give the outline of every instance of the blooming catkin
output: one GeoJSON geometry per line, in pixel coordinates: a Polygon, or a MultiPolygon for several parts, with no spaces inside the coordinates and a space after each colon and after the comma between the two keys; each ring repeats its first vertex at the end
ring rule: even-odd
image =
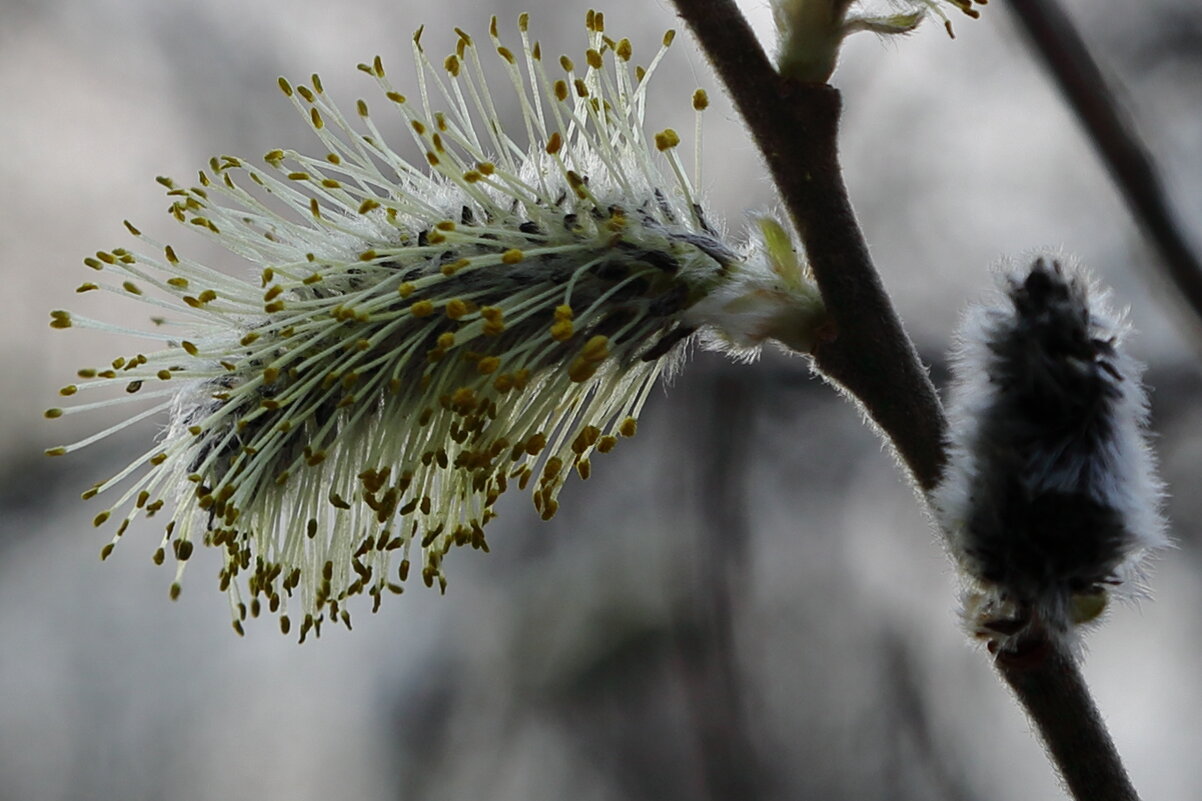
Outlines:
{"type": "Polygon", "coordinates": [[[969,579],[965,614],[970,630],[996,647],[1017,647],[1029,625],[1038,625],[1060,637],[1099,616],[1111,591],[1131,593],[1141,574],[1141,559],[1167,543],[1159,508],[1161,493],[1145,431],[1147,411],[1140,366],[1122,350],[1127,324],[1106,306],[1106,298],[1081,269],[1040,257],[1027,269],[1001,273],[1002,294],[971,307],[965,319],[953,363],[954,379],[948,411],[950,427],[949,464],[932,500],[952,551],[969,579]]]}
{"type": "MultiPolygon", "coordinates": [[[[643,128],[648,80],[672,39],[671,31],[647,67],[634,67],[632,44],[606,36],[603,15],[589,11],[585,57],[547,60],[520,17],[521,48],[515,52],[500,42],[494,17],[489,35],[497,66],[488,71],[509,79],[503,98],[490,87],[476,40],[461,30],[453,52],[434,67],[417,33],[412,42],[419,75],[416,98],[396,91],[379,58],[359,68],[373,79],[424,161],[415,167],[387,143],[365,101],[358,100],[354,123],[325,95],[318,75],[307,85],[280,84],[326,150],[316,158],[286,149],[265,154],[266,169],[230,156],[215,157],[194,187],[165,179],[173,216],[256,266],[250,282],[197,263],[126,223],[141,246],[98,253],[84,262],[99,275],[79,288],[137,297],[172,315],[157,331],[137,332],[164,346],[79,372],[86,381],[62,389],[65,395],[115,388],[119,397],[47,412],[52,417],[127,401],[151,405],[115,427],[49,453],[64,455],[162,411],[172,422],[158,442],[125,469],[87,490],[85,497],[119,495],[94,521],[117,525],[111,547],[137,516],[170,510],[155,562],[178,561],[173,598],[195,542],[222,549],[221,587],[229,592],[236,629],[266,606],[287,633],[298,618],[301,638],[329,619],[349,624],[348,599],[400,591],[414,561],[426,585],[445,587],[444,560],[455,545],[487,548],[484,532],[496,500],[511,485],[530,490],[543,519],[555,514],[560,486],[572,470],[588,479],[592,456],[635,434],[637,416],[657,378],[698,330],[719,346],[745,353],[770,338],[805,351],[823,318],[821,302],[780,223],[764,219],[746,246],[729,245],[706,217],[676,150],[680,137],[670,128],[648,137],[643,128]],[[502,128],[498,108],[520,112],[521,137],[502,128]]],[[[54,328],[124,329],[57,310],[51,315],[54,328]]],[[[698,114],[709,102],[700,89],[691,101],[698,114]]]]}

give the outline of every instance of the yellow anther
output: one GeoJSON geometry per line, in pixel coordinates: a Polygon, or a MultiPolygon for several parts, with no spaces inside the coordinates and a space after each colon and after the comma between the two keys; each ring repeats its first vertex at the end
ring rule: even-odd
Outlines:
{"type": "Polygon", "coordinates": [[[597,368],[597,364],[577,356],[569,366],[568,371],[569,378],[572,382],[579,383],[583,382],[591,378],[595,375],[597,368]]]}
{"type": "Polygon", "coordinates": [[[509,265],[515,264],[521,262],[525,256],[520,249],[513,248],[508,250],[503,253],[501,259],[502,263],[509,265]]]}
{"type": "Polygon", "coordinates": [[[489,356],[480,359],[477,363],[477,371],[481,374],[486,375],[494,373],[500,367],[500,358],[493,356],[489,356]]]}
{"type": "Polygon", "coordinates": [[[554,456],[549,458],[544,466],[542,477],[541,479],[543,483],[549,483],[555,480],[562,471],[563,467],[563,460],[558,457],[554,456]]]}
{"type": "Polygon", "coordinates": [[[432,302],[428,300],[420,300],[411,304],[409,308],[411,314],[415,317],[423,318],[434,314],[434,306],[432,302]]]}
{"type": "Polygon", "coordinates": [[[630,438],[635,436],[637,432],[637,420],[631,416],[624,419],[619,428],[619,432],[623,437],[630,438]]]}
{"type": "Polygon", "coordinates": [[[601,69],[602,65],[602,56],[598,51],[590,47],[586,52],[586,60],[590,67],[594,69],[601,69]]]}
{"type": "Polygon", "coordinates": [[[608,337],[601,335],[595,335],[586,342],[579,355],[588,361],[597,362],[602,361],[609,356],[608,347],[608,337]]]}
{"type": "Polygon", "coordinates": [[[550,328],[550,334],[553,339],[559,342],[563,342],[571,338],[574,333],[574,326],[572,321],[568,319],[560,319],[553,323],[550,328]]]}
{"type": "Polygon", "coordinates": [[[448,302],[445,308],[445,313],[447,317],[453,320],[458,320],[469,313],[469,306],[462,300],[457,298],[448,302]]]}
{"type": "Polygon", "coordinates": [[[414,292],[416,288],[412,283],[404,282],[398,288],[398,293],[401,298],[408,298],[414,292]]]}
{"type": "Polygon", "coordinates": [[[460,387],[451,395],[451,403],[453,408],[462,411],[472,411],[478,404],[475,391],[468,387],[460,387]]]}
{"type": "Polygon", "coordinates": [[[572,451],[578,455],[582,454],[591,447],[597,443],[600,437],[600,429],[594,426],[589,425],[582,429],[572,442],[572,451]]]}
{"type": "Polygon", "coordinates": [[[437,347],[447,351],[455,345],[455,335],[451,332],[445,332],[440,334],[436,341],[437,347]]]}
{"type": "Polygon", "coordinates": [[[673,129],[669,128],[659,133],[655,134],[655,141],[657,149],[661,152],[675,147],[680,144],[680,137],[673,129]]]}

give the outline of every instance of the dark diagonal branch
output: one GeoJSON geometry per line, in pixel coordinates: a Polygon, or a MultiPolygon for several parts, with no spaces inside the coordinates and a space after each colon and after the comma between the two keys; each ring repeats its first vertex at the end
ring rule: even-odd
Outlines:
{"type": "Polygon", "coordinates": [[[757,142],[799,234],[833,324],[833,335],[815,349],[814,358],[821,371],[855,397],[890,439],[924,491],[936,484],[943,464],[944,416],[934,389],[896,315],[872,263],[845,188],[838,159],[837,136],[842,101],[838,90],[824,84],[807,84],[778,75],[738,8],[729,0],[676,0],[676,5],[714,65],[757,142]]]}
{"type": "Polygon", "coordinates": [[[1177,223],[1153,160],[1134,128],[1123,113],[1101,70],[1073,24],[1056,0],[1011,0],[1010,5],[1016,19],[1029,38],[1030,45],[1044,63],[1105,164],[1130,210],[1160,256],[1165,272],[1194,314],[1202,321],[1202,266],[1177,223]]]}
{"type": "MultiPolygon", "coordinates": [[[[732,0],[674,0],[679,12],[701,44],[732,97],[762,153],[798,231],[834,327],[833,335],[814,350],[817,367],[857,399],[890,439],[924,491],[936,486],[943,466],[946,421],[936,393],[901,326],[870,258],[841,177],[836,140],[841,107],[840,93],[830,86],[803,83],[779,76],[732,0]]],[[[1041,733],[1050,755],[1077,800],[1131,801],[1137,798],[1074,660],[1051,643],[1025,651],[1022,659],[1003,654],[995,663],[1041,733]]]]}
{"type": "Polygon", "coordinates": [[[1138,801],[1138,796],[1123,768],[1120,757],[1094,704],[1077,665],[1058,638],[1049,637],[1024,649],[1021,655],[999,654],[995,661],[995,666],[1040,732],[1050,757],[1059,769],[1061,776],[1074,798],[1084,801],[1138,801]]]}

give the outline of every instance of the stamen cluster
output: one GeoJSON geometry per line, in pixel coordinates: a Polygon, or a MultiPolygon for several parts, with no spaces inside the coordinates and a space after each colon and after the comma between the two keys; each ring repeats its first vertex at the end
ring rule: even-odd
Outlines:
{"type": "MultiPolygon", "coordinates": [[[[62,394],[120,387],[120,397],[48,412],[53,417],[125,401],[151,400],[153,405],[117,426],[50,453],[65,454],[169,409],[172,422],[159,442],[128,467],[84,493],[87,498],[128,485],[95,524],[116,518],[117,530],[103,557],[137,516],[172,510],[154,561],[177,560],[173,598],[196,542],[223,550],[220,584],[230,594],[235,629],[266,605],[287,633],[298,617],[301,639],[331,618],[349,624],[348,599],[400,591],[415,561],[425,585],[445,587],[444,560],[456,545],[487,549],[484,531],[499,496],[511,485],[530,490],[544,520],[555,514],[561,484],[572,471],[588,479],[592,457],[631,435],[651,387],[693,332],[714,322],[696,311],[719,289],[734,302],[745,284],[755,306],[822,311],[795,258],[766,258],[726,245],[707,220],[676,151],[681,138],[669,128],[648,139],[643,128],[648,79],[672,40],[671,31],[646,69],[632,66],[632,43],[606,36],[603,14],[588,12],[588,47],[579,67],[565,55],[549,65],[520,17],[522,46],[516,54],[501,42],[494,17],[488,38],[514,95],[495,101],[475,39],[460,30],[454,51],[435,67],[417,35],[413,36],[420,90],[413,100],[395,90],[379,58],[359,68],[374,79],[426,163],[415,167],[387,143],[365,101],[358,100],[354,123],[326,95],[316,74],[308,85],[279,84],[327,150],[321,158],[281,149],[266,153],[264,169],[230,156],[215,157],[193,187],[160,178],[172,200],[171,214],[257,266],[256,281],[237,279],[187,258],[126,223],[141,246],[98,253],[84,262],[100,275],[79,288],[136,297],[182,317],[183,334],[140,331],[166,347],[79,371],[85,382],[63,388],[62,394]],[[520,145],[501,127],[497,108],[520,108],[525,138],[520,145]],[[674,179],[665,188],[660,166],[666,163],[674,179]]],[[[51,326],[124,330],[55,310],[51,326]]],[[[761,324],[755,332],[729,335],[744,348],[778,334],[761,324]]],[[[788,340],[803,341],[805,327],[793,319],[788,340]]],[[[692,98],[698,113],[708,104],[700,89],[692,98]]]]}

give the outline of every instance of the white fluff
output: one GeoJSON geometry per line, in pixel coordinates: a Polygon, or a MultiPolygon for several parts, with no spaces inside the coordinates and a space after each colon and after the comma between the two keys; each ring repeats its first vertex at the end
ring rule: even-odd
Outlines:
{"type": "Polygon", "coordinates": [[[1108,308],[1108,292],[1099,289],[1080,266],[1041,256],[1028,267],[1004,266],[998,273],[999,288],[966,312],[952,359],[954,377],[948,404],[949,432],[948,465],[930,499],[951,551],[967,579],[965,618],[970,630],[996,647],[1016,647],[1029,625],[1066,635],[1100,615],[1110,594],[1137,595],[1146,555],[1168,544],[1160,508],[1162,491],[1146,432],[1147,402],[1140,378],[1143,368],[1122,350],[1129,329],[1124,316],[1108,308]]]}

